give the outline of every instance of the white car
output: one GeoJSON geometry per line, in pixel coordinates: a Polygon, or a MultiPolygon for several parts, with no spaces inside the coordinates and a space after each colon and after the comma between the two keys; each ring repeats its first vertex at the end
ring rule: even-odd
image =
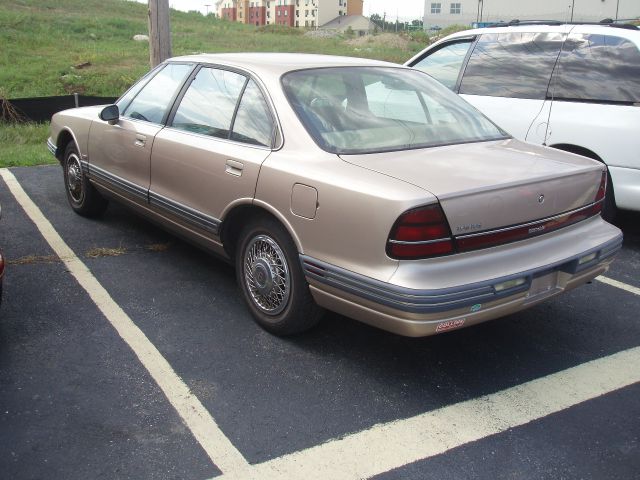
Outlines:
{"type": "Polygon", "coordinates": [[[611,220],[616,208],[640,211],[640,30],[630,25],[606,24],[567,24],[559,22],[514,22],[506,26],[482,28],[455,33],[430,46],[405,63],[428,73],[457,93],[516,138],[530,142],[545,145],[598,160],[608,165],[609,181],[604,217],[611,220]]]}

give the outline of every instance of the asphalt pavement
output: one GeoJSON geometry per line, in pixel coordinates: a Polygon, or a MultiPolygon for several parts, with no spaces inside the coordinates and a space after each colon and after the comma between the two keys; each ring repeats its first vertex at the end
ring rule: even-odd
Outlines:
{"type": "MultiPolygon", "coordinates": [[[[150,478],[154,479],[267,478],[285,477],[289,459],[317,472],[336,460],[329,455],[334,445],[345,465],[343,478],[360,478],[361,472],[378,479],[543,478],[640,479],[640,383],[630,382],[578,395],[579,400],[538,412],[539,399],[520,395],[516,411],[529,412],[525,420],[507,422],[470,440],[442,441],[449,447],[390,463],[375,456],[376,449],[363,443],[367,433],[387,424],[399,435],[429,412],[449,412],[447,429],[458,415],[461,427],[488,423],[477,411],[477,399],[493,398],[545,379],[569,393],[589,383],[593,366],[606,378],[615,374],[609,359],[626,352],[635,361],[640,343],[640,275],[640,214],[623,213],[617,221],[625,234],[625,244],[606,277],[623,283],[627,289],[596,281],[518,314],[447,334],[419,339],[398,337],[333,313],[309,333],[284,339],[267,334],[253,322],[242,301],[232,267],[113,203],[101,220],[88,220],[73,213],[67,203],[59,166],[10,169],[13,176],[78,259],[158,353],[148,357],[114,327],[110,312],[89,294],[95,287],[84,285],[51,246],[0,178],[0,245],[8,261],[0,317],[0,479],[150,478]],[[215,438],[200,433],[181,408],[182,397],[161,382],[148,362],[165,361],[190,393],[187,401],[202,405],[229,444],[217,449],[215,438]],[[248,470],[230,471],[212,452],[238,451],[248,470]],[[350,453],[368,465],[348,470],[350,453]],[[571,384],[562,381],[564,372],[572,372],[571,384]]],[[[400,460],[409,448],[382,436],[376,445],[400,460]]],[[[630,366],[640,373],[640,363],[630,366]]]]}

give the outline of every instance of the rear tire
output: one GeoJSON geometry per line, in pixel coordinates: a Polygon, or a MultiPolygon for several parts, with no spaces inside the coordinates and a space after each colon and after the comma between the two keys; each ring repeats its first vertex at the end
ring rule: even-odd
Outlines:
{"type": "Polygon", "coordinates": [[[238,283],[251,313],[257,323],[266,330],[277,335],[290,335],[305,331],[317,325],[324,311],[314,303],[301,268],[297,250],[287,231],[276,220],[266,217],[262,217],[247,225],[240,234],[238,247],[236,251],[236,270],[238,283]]]}
{"type": "Polygon", "coordinates": [[[77,148],[73,142],[67,145],[64,155],[63,167],[65,187],[67,198],[70,205],[73,210],[80,215],[87,217],[97,217],[103,214],[108,205],[108,201],[102,196],[88,180],[82,167],[82,163],[77,148]]]}

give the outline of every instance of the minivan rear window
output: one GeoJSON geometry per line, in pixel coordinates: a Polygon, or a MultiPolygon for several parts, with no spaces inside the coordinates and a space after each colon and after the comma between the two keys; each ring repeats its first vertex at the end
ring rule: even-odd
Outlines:
{"type": "Polygon", "coordinates": [[[624,38],[599,34],[571,34],[566,41],[560,57],[558,73],[554,76],[551,90],[554,99],[623,103],[640,103],[640,52],[634,43],[624,38]]]}

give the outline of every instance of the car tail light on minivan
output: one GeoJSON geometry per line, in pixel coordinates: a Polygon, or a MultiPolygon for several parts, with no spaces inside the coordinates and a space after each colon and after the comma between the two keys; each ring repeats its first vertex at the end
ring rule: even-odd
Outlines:
{"type": "Polygon", "coordinates": [[[391,230],[387,243],[387,254],[393,259],[417,259],[445,255],[453,253],[454,247],[450,228],[440,204],[436,203],[404,212],[398,219],[391,230]]]}

